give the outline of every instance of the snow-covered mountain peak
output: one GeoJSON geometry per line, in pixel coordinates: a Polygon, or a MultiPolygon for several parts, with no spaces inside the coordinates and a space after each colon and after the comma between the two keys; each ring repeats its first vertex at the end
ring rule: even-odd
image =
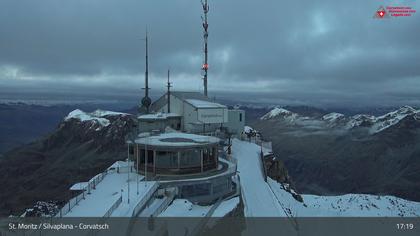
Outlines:
{"type": "Polygon", "coordinates": [[[289,117],[293,116],[296,117],[297,115],[297,114],[283,108],[280,108],[276,107],[269,112],[264,115],[259,119],[264,120],[266,120],[271,119],[277,117],[289,117]]]}
{"type": "Polygon", "coordinates": [[[104,117],[111,116],[125,116],[130,114],[110,111],[99,110],[99,109],[92,112],[91,113],[85,112],[79,109],[76,109],[69,113],[63,120],[68,121],[72,119],[76,119],[80,121],[81,122],[93,122],[98,124],[101,126],[105,127],[109,125],[110,125],[110,120],[104,117]]]}
{"type": "Polygon", "coordinates": [[[375,121],[375,116],[364,114],[357,114],[359,115],[352,116],[346,125],[346,128],[351,129],[357,127],[367,127],[372,125],[375,121]]]}
{"type": "Polygon", "coordinates": [[[409,115],[415,114],[419,112],[415,109],[409,106],[404,106],[396,110],[388,113],[384,115],[380,116],[375,119],[375,122],[371,128],[371,133],[377,133],[390,127],[396,124],[409,115]]]}
{"type": "Polygon", "coordinates": [[[417,110],[409,106],[404,106],[394,111],[388,113],[384,115],[377,117],[378,120],[394,118],[399,116],[401,117],[407,115],[413,114],[418,112],[417,110]]]}

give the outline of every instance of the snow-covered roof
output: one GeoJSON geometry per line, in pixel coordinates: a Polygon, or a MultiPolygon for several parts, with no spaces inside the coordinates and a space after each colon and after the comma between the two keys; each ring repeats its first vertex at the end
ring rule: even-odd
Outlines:
{"type": "Polygon", "coordinates": [[[203,100],[193,99],[186,99],[185,101],[193,106],[197,108],[226,108],[226,106],[218,103],[203,100]]]}
{"type": "Polygon", "coordinates": [[[163,120],[172,117],[180,117],[180,115],[175,113],[167,113],[157,112],[159,113],[147,114],[146,114],[138,116],[139,119],[150,120],[163,120]]]}
{"type": "Polygon", "coordinates": [[[219,138],[209,136],[205,136],[193,134],[176,132],[170,133],[164,133],[157,135],[139,138],[135,140],[136,143],[146,145],[154,146],[175,147],[189,147],[200,146],[208,144],[214,144],[220,142],[219,138]]]}

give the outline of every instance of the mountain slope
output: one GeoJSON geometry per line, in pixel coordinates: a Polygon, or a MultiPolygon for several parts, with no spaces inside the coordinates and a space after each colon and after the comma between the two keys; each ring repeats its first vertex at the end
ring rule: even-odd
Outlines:
{"type": "Polygon", "coordinates": [[[285,164],[299,192],[314,194],[334,194],[357,193],[388,194],[420,202],[420,149],[420,121],[418,111],[409,107],[403,107],[397,110],[378,117],[366,115],[347,116],[336,114],[329,114],[321,118],[296,116],[293,122],[285,121],[281,114],[258,122],[253,127],[261,132],[265,138],[273,142],[273,149],[276,154],[285,164]]]}
{"type": "Polygon", "coordinates": [[[115,161],[124,159],[126,155],[125,137],[130,129],[135,123],[134,117],[128,114],[99,111],[88,113],[77,110],[68,115],[51,134],[39,140],[8,152],[0,160],[0,186],[9,191],[0,191],[0,215],[19,214],[26,208],[32,206],[35,201],[57,200],[61,201],[69,198],[69,187],[76,182],[86,181],[96,174],[100,172],[115,161]]]}

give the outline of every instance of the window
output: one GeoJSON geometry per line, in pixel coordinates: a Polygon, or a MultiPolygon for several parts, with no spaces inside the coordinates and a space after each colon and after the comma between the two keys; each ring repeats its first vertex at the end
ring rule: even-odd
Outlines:
{"type": "Polygon", "coordinates": [[[242,113],[239,113],[239,121],[242,122],[242,113]]]}

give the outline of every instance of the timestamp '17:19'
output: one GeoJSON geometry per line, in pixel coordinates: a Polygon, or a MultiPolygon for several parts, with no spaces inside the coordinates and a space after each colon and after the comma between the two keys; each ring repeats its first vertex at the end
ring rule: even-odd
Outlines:
{"type": "Polygon", "coordinates": [[[412,223],[397,223],[396,226],[398,230],[413,230],[414,228],[414,224],[412,223]]]}

